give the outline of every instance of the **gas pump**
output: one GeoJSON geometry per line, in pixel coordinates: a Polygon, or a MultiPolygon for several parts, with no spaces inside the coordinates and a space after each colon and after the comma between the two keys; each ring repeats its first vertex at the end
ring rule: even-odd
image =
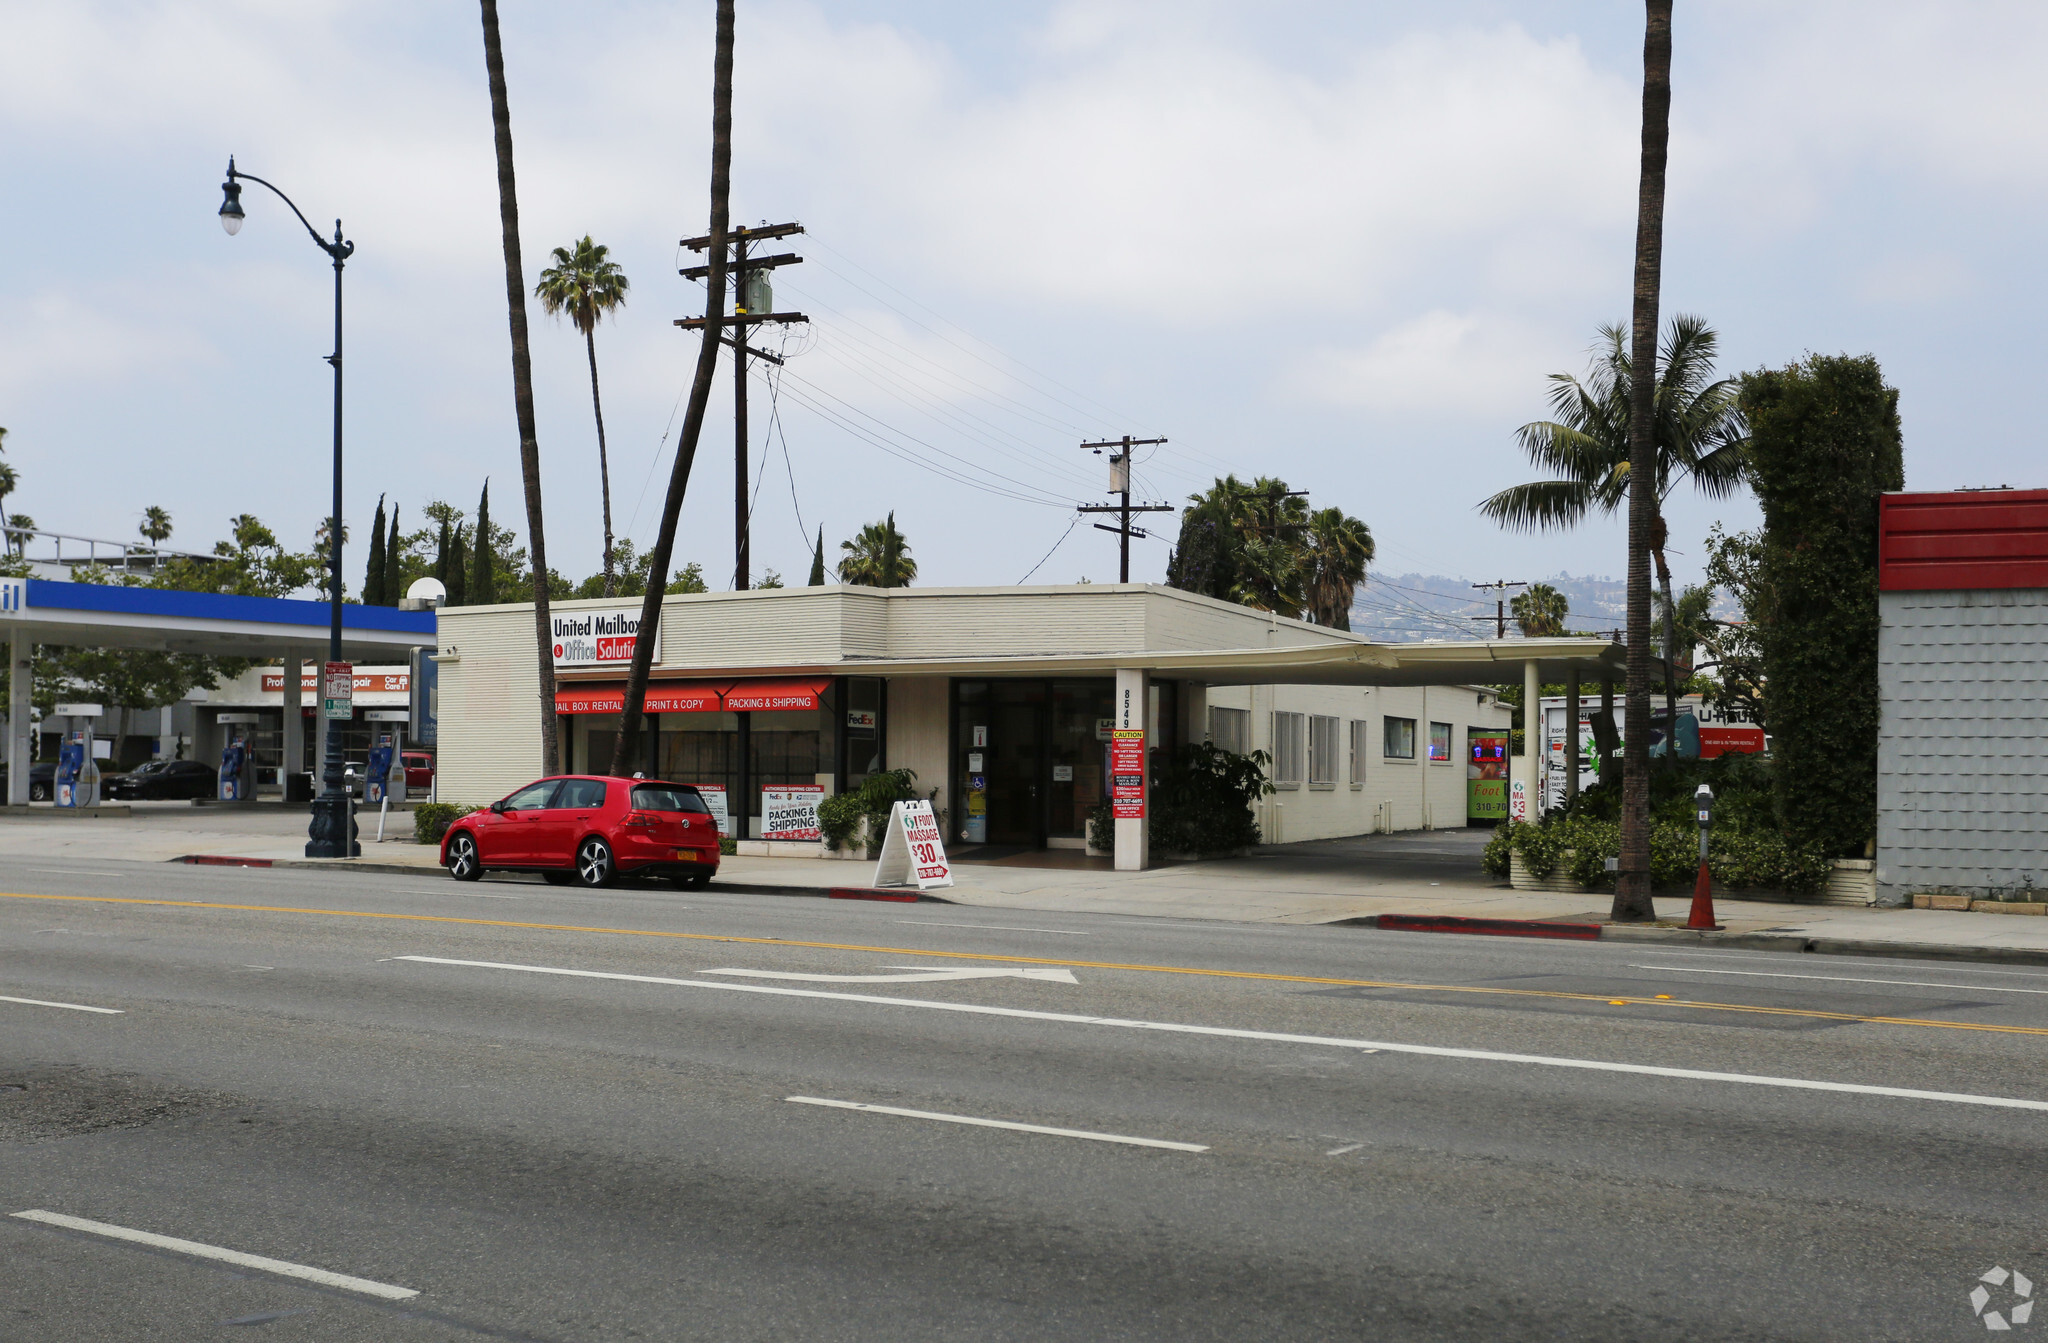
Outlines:
{"type": "Polygon", "coordinates": [[[55,800],[59,807],[93,807],[99,804],[100,772],[93,757],[93,731],[88,728],[73,731],[69,740],[61,744],[55,778],[56,789],[55,800]]]}
{"type": "Polygon", "coordinates": [[[246,737],[237,736],[223,748],[218,775],[217,796],[219,800],[235,802],[253,800],[253,790],[251,786],[252,756],[246,737]]]}
{"type": "Polygon", "coordinates": [[[391,734],[386,733],[378,735],[377,742],[370,751],[368,759],[364,801],[366,805],[375,806],[383,803],[390,794],[393,750],[391,734]]]}

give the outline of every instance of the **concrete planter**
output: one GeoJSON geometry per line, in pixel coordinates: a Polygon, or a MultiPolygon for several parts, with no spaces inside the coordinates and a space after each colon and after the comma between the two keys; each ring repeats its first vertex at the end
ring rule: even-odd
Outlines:
{"type": "Polygon", "coordinates": [[[1519,851],[1510,850],[1510,885],[1517,890],[1576,894],[1585,893],[1588,889],[1572,879],[1568,871],[1575,851],[1567,850],[1561,853],[1557,863],[1548,876],[1539,879],[1530,873],[1519,851]]]}
{"type": "Polygon", "coordinates": [[[1815,903],[1832,906],[1867,907],[1876,905],[1877,893],[1874,859],[1835,859],[1828,881],[1816,897],[1808,897],[1815,903]]]}

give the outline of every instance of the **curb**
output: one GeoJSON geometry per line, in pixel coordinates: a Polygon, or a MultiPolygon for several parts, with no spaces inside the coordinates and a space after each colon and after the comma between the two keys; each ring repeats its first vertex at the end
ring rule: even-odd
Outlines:
{"type": "Polygon", "coordinates": [[[2048,966],[2048,949],[1815,937],[1794,934],[1701,932],[1675,928],[1418,915],[1384,914],[1341,920],[1328,926],[1350,926],[1384,930],[1529,937],[1556,940],[1589,940],[1657,944],[1682,943],[1796,954],[1831,955],[2048,966]]]}

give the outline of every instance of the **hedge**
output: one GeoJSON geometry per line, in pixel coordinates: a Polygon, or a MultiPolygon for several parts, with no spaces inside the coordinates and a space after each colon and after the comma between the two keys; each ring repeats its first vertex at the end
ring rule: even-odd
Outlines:
{"type": "Polygon", "coordinates": [[[413,812],[415,843],[439,846],[452,822],[479,809],[471,806],[431,802],[414,805],[413,812]]]}

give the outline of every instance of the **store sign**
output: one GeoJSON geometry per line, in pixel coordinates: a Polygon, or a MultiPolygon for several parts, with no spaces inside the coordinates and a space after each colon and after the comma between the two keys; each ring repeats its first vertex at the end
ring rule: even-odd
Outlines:
{"type": "Polygon", "coordinates": [[[326,662],[323,668],[322,716],[329,721],[351,721],[354,714],[353,694],[355,681],[352,664],[345,662],[326,662]]]}
{"type": "Polygon", "coordinates": [[[821,837],[818,821],[818,807],[825,794],[823,786],[810,785],[763,789],[763,838],[768,840],[795,841],[818,841],[821,837]]]}
{"type": "MultiPolygon", "coordinates": [[[[353,690],[360,693],[408,694],[410,687],[409,673],[375,673],[359,671],[353,675],[353,690]]],[[[283,671],[271,671],[261,674],[261,692],[283,694],[285,678],[283,671]]],[[[319,674],[309,666],[301,675],[301,692],[317,692],[319,674]]]]}
{"type": "Polygon", "coordinates": [[[921,890],[936,887],[949,887],[954,884],[937,822],[929,800],[913,800],[893,804],[873,885],[880,887],[915,885],[921,890]]]}
{"type": "Polygon", "coordinates": [[[723,837],[732,837],[727,800],[727,791],[723,785],[698,784],[694,786],[708,807],[716,823],[717,832],[723,837]]]}
{"type": "MultiPolygon", "coordinates": [[[[557,668],[611,666],[623,666],[631,663],[635,654],[641,609],[638,605],[628,608],[552,613],[550,619],[554,664],[557,668]]],[[[653,659],[660,659],[659,626],[653,634],[653,659]]]]}
{"type": "Polygon", "coordinates": [[[846,714],[846,724],[848,728],[872,732],[878,728],[879,714],[874,710],[849,709],[846,714]]]}
{"type": "Polygon", "coordinates": [[[1508,819],[1513,822],[1526,822],[1529,818],[1529,793],[1527,781],[1515,778],[1509,785],[1508,819]]]}
{"type": "Polygon", "coordinates": [[[1141,729],[1114,729],[1111,734],[1110,759],[1112,812],[1115,819],[1143,819],[1145,815],[1145,732],[1141,729]]]}

